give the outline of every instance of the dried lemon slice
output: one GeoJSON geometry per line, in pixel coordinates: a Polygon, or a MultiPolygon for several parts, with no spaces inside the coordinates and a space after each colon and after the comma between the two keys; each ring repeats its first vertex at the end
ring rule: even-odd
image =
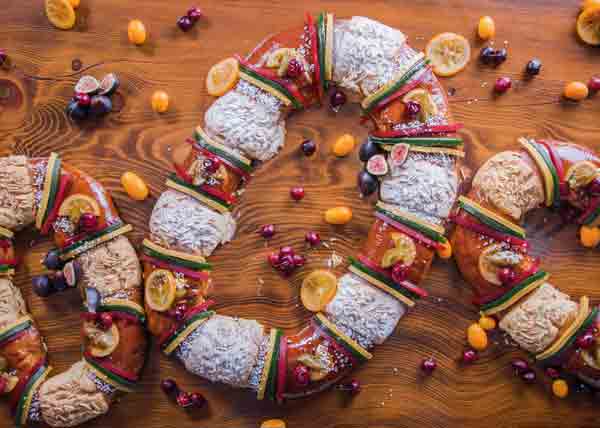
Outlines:
{"type": "Polygon", "coordinates": [[[596,6],[585,9],[578,17],[576,27],[577,33],[583,42],[592,45],[600,45],[600,6],[596,6]]]}
{"type": "Polygon", "coordinates": [[[94,323],[89,322],[84,325],[84,331],[86,335],[86,339],[90,345],[89,352],[95,357],[101,358],[110,355],[118,346],[120,339],[119,329],[115,323],[107,330],[103,330],[94,323]]]}
{"type": "Polygon", "coordinates": [[[480,255],[478,264],[480,273],[485,280],[493,284],[498,285],[502,284],[498,276],[498,272],[502,267],[517,266],[521,261],[523,256],[509,249],[503,244],[493,244],[485,248],[480,255]]]}
{"type": "Polygon", "coordinates": [[[419,113],[419,117],[420,121],[425,122],[430,118],[438,114],[438,109],[432,97],[428,91],[424,89],[418,88],[409,92],[404,96],[402,100],[405,104],[411,101],[419,104],[421,108],[419,113]]]}
{"type": "Polygon", "coordinates": [[[69,0],[45,0],[45,8],[46,14],[50,22],[56,27],[60,29],[67,30],[74,27],[76,18],[74,9],[69,0]]]}
{"type": "Polygon", "coordinates": [[[416,247],[414,241],[408,235],[401,233],[394,233],[390,236],[394,242],[395,247],[390,249],[385,252],[380,265],[384,268],[388,268],[400,262],[407,266],[411,266],[416,257],[416,247]]]}
{"type": "Polygon", "coordinates": [[[336,293],[337,289],[337,277],[332,273],[325,270],[316,270],[312,272],[303,280],[300,293],[301,300],[306,309],[313,312],[319,312],[332,300],[336,293]]]}
{"type": "Polygon", "coordinates": [[[593,162],[589,161],[581,161],[572,165],[567,171],[565,176],[570,188],[575,189],[586,186],[594,180],[599,174],[599,170],[593,162]]]}
{"type": "Polygon", "coordinates": [[[445,77],[452,76],[456,74],[465,68],[470,59],[470,45],[466,38],[455,33],[447,32],[434,36],[429,42],[426,47],[426,56],[432,64],[433,70],[436,75],[445,77]]]}
{"type": "Polygon", "coordinates": [[[160,312],[168,310],[172,305],[176,296],[176,280],[174,276],[170,271],[163,269],[159,269],[152,272],[145,281],[145,300],[149,307],[154,310],[160,312]]]}
{"type": "Polygon", "coordinates": [[[74,223],[78,222],[83,213],[90,213],[99,216],[100,214],[100,207],[94,198],[85,194],[77,193],[66,198],[62,203],[59,209],[59,216],[65,216],[70,218],[74,223]]]}
{"type": "Polygon", "coordinates": [[[239,62],[234,58],[227,58],[212,67],[209,71],[206,80],[207,90],[210,96],[221,96],[231,89],[232,89],[239,79],[239,62]]]}

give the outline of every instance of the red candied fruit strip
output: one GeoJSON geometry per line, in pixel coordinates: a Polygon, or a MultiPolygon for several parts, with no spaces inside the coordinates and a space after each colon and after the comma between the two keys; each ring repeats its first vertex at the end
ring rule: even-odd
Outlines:
{"type": "Polygon", "coordinates": [[[84,353],[85,359],[92,361],[108,371],[113,373],[131,382],[136,382],[139,380],[139,376],[133,373],[127,371],[111,363],[109,360],[110,357],[100,358],[96,358],[87,351],[84,353]]]}
{"type": "Polygon", "coordinates": [[[65,198],[72,181],[70,174],[62,174],[60,179],[59,186],[53,207],[41,229],[41,234],[44,235],[48,234],[53,223],[56,219],[61,205],[65,198]]]}
{"type": "Polygon", "coordinates": [[[277,382],[276,397],[277,401],[281,403],[283,400],[283,396],[285,392],[287,373],[287,348],[288,350],[287,337],[282,335],[280,342],[280,349],[278,363],[278,375],[277,382]]]}
{"type": "Polygon", "coordinates": [[[186,313],[182,321],[178,323],[176,322],[175,326],[166,331],[159,337],[158,342],[159,346],[161,346],[180,328],[181,324],[185,322],[195,315],[205,311],[216,304],[215,300],[209,299],[201,304],[189,309],[186,313]]]}
{"type": "MultiPolygon", "coordinates": [[[[498,299],[507,293],[511,288],[502,288],[494,292],[485,294],[485,295],[476,297],[473,299],[473,303],[478,306],[486,304],[498,299]]],[[[540,259],[535,259],[534,263],[530,267],[530,268],[522,272],[514,281],[509,284],[505,284],[509,287],[512,287],[520,283],[530,276],[535,274],[539,269],[540,263],[540,259]]]]}
{"type": "Polygon", "coordinates": [[[392,279],[389,273],[384,270],[376,265],[369,259],[365,256],[361,254],[358,255],[358,260],[365,265],[370,269],[387,278],[391,281],[400,286],[413,293],[423,298],[428,297],[428,293],[423,289],[412,283],[408,281],[397,282],[392,279]]]}
{"type": "Polygon", "coordinates": [[[452,133],[456,132],[464,126],[461,122],[456,124],[429,126],[425,125],[423,126],[401,130],[381,131],[374,131],[371,135],[382,138],[405,137],[411,137],[452,133]]]}
{"type": "Polygon", "coordinates": [[[319,50],[317,33],[313,17],[309,12],[306,12],[306,24],[308,28],[311,46],[312,59],[314,70],[314,80],[317,87],[318,96],[319,102],[322,102],[324,95],[323,86],[321,81],[320,64],[318,53],[319,50]]]}
{"type": "Polygon", "coordinates": [[[549,153],[551,160],[555,167],[557,171],[559,182],[563,182],[565,173],[563,164],[562,159],[558,153],[553,145],[549,142],[545,140],[539,140],[538,143],[542,144],[546,148],[549,153]]]}
{"type": "Polygon", "coordinates": [[[35,363],[27,373],[19,379],[19,381],[13,390],[10,394],[9,405],[13,414],[16,409],[18,403],[23,391],[30,379],[40,368],[46,364],[46,358],[44,355],[39,361],[35,363]]]}
{"type": "Polygon", "coordinates": [[[394,93],[381,101],[372,109],[370,113],[376,113],[384,108],[393,101],[399,98],[418,86],[424,81],[423,77],[420,77],[405,85],[394,93]]]}
{"type": "Polygon", "coordinates": [[[528,241],[520,238],[497,231],[485,225],[480,223],[467,214],[461,211],[459,215],[452,217],[452,221],[458,225],[477,233],[481,234],[500,242],[505,242],[511,245],[518,247],[523,250],[527,250],[529,247],[528,241]]]}
{"type": "Polygon", "coordinates": [[[209,274],[203,271],[196,271],[183,267],[177,266],[173,264],[166,262],[144,254],[140,254],[139,258],[143,261],[145,261],[154,265],[157,267],[181,273],[186,276],[193,279],[200,280],[209,280],[209,274]]]}
{"type": "Polygon", "coordinates": [[[416,240],[426,247],[436,249],[440,247],[440,243],[429,238],[419,232],[392,219],[386,216],[382,213],[376,212],[375,217],[389,224],[403,233],[407,235],[416,240]]]}

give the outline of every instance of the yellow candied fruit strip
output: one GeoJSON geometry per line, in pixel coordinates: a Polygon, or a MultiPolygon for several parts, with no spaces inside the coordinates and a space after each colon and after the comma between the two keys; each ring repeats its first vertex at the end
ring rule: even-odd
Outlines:
{"type": "Polygon", "coordinates": [[[478,211],[482,212],[484,215],[488,217],[519,234],[523,236],[527,235],[526,234],[526,230],[516,224],[509,221],[498,215],[492,211],[482,206],[478,203],[464,196],[460,196],[459,201],[474,208],[478,211]]]}
{"type": "Polygon", "coordinates": [[[333,80],[333,49],[334,27],[334,15],[331,13],[327,13],[326,18],[326,35],[325,58],[325,79],[329,81],[333,80]]]}
{"type": "Polygon", "coordinates": [[[267,85],[244,72],[244,71],[240,70],[240,78],[252,84],[269,93],[280,100],[285,106],[290,106],[293,102],[283,94],[268,85],[267,85]]]}
{"type": "Polygon", "coordinates": [[[5,237],[3,238],[11,239],[14,237],[14,233],[10,230],[3,227],[0,227],[0,237],[5,237]]]}
{"type": "Polygon", "coordinates": [[[432,230],[442,235],[445,234],[445,230],[442,226],[436,225],[420,219],[419,218],[392,205],[379,201],[376,206],[384,210],[418,224],[424,227],[432,230]]]}
{"type": "Polygon", "coordinates": [[[524,138],[520,138],[519,142],[528,153],[532,157],[541,173],[544,179],[545,193],[545,202],[548,207],[552,206],[553,202],[553,197],[554,189],[552,175],[545,161],[541,156],[537,150],[533,147],[529,141],[524,138]]]}
{"type": "Polygon", "coordinates": [[[464,158],[465,154],[463,150],[441,147],[428,147],[414,146],[410,146],[409,150],[413,152],[427,153],[434,154],[442,154],[459,157],[460,158],[464,158]]]}
{"type": "Polygon", "coordinates": [[[217,148],[218,149],[223,151],[234,157],[243,163],[249,166],[251,165],[252,161],[244,156],[234,151],[230,148],[224,145],[210,137],[204,130],[201,126],[196,127],[196,132],[209,144],[217,148]]]}
{"type": "Polygon", "coordinates": [[[278,330],[274,328],[270,329],[269,349],[266,355],[263,369],[257,393],[257,400],[263,400],[265,394],[269,372],[273,363],[272,358],[275,348],[277,334],[278,330]]]}
{"type": "Polygon", "coordinates": [[[168,179],[166,182],[167,187],[176,190],[189,196],[207,205],[222,214],[228,213],[229,209],[204,196],[203,195],[177,183],[172,180],[168,179]]]}
{"type": "Polygon", "coordinates": [[[518,292],[507,301],[500,305],[485,311],[481,311],[481,316],[489,316],[497,313],[509,308],[515,304],[524,297],[532,292],[542,285],[549,278],[549,274],[546,274],[544,277],[534,282],[518,292]]]}
{"type": "Polygon", "coordinates": [[[543,352],[534,357],[538,360],[542,360],[551,356],[562,348],[572,335],[576,333],[585,321],[589,315],[590,310],[589,307],[589,300],[587,296],[580,297],[579,310],[577,317],[558,339],[548,348],[543,352]]]}
{"type": "Polygon", "coordinates": [[[1,336],[11,329],[19,325],[23,324],[27,322],[32,322],[33,324],[33,321],[31,317],[27,315],[19,318],[13,322],[3,327],[0,331],[0,336],[1,336]]]}
{"type": "Polygon", "coordinates": [[[324,325],[342,340],[347,344],[352,347],[355,351],[359,353],[366,359],[372,359],[372,354],[362,347],[358,343],[338,329],[323,313],[319,313],[315,316],[320,320],[320,322],[324,325]]]}
{"type": "Polygon", "coordinates": [[[58,153],[52,152],[50,156],[47,164],[46,173],[44,181],[42,195],[38,209],[36,215],[36,223],[35,221],[36,228],[41,229],[44,215],[48,207],[52,178],[52,173],[51,173],[58,158],[58,153]]]}
{"type": "Polygon", "coordinates": [[[92,373],[97,377],[106,383],[112,386],[116,389],[125,392],[133,392],[133,389],[126,387],[119,383],[111,379],[103,373],[101,372],[88,362],[86,360],[85,364],[85,368],[92,373]]]}
{"type": "Polygon", "coordinates": [[[160,246],[146,238],[143,242],[142,245],[156,252],[169,256],[177,258],[188,261],[200,263],[205,263],[206,259],[202,256],[198,256],[177,251],[165,248],[160,246]]]}
{"type": "Polygon", "coordinates": [[[420,52],[419,54],[414,56],[411,61],[404,65],[396,76],[387,84],[383,86],[370,95],[365,98],[361,103],[362,109],[367,109],[372,102],[382,94],[389,90],[393,86],[400,80],[404,77],[407,72],[415,65],[425,57],[424,53],[420,52]]]}
{"type": "Polygon", "coordinates": [[[36,381],[31,387],[28,392],[25,403],[24,403],[21,415],[21,420],[20,422],[22,426],[26,425],[29,416],[29,412],[33,398],[35,395],[35,393],[41,385],[46,379],[52,370],[52,366],[48,366],[44,372],[36,381]]]}
{"type": "Polygon", "coordinates": [[[192,333],[201,325],[207,321],[210,317],[206,317],[197,320],[192,323],[183,331],[164,349],[163,353],[168,356],[192,333]]]}
{"type": "Polygon", "coordinates": [[[83,253],[115,238],[129,232],[133,230],[132,226],[128,224],[110,233],[101,236],[94,240],[90,241],[83,245],[71,251],[60,256],[61,260],[69,260],[83,253]]]}
{"type": "Polygon", "coordinates": [[[414,307],[415,303],[401,293],[388,286],[388,285],[374,278],[363,272],[359,269],[353,266],[349,266],[348,270],[373,285],[385,292],[389,294],[409,307],[414,307]]]}

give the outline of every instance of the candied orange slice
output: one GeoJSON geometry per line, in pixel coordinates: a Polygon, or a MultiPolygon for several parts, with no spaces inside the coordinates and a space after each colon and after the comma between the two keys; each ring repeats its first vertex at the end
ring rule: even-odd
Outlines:
{"type": "Polygon", "coordinates": [[[412,238],[402,233],[393,233],[391,237],[394,243],[395,247],[387,250],[384,254],[380,265],[384,268],[388,268],[400,262],[405,265],[408,266],[412,265],[416,257],[416,247],[412,238]]]}
{"type": "Polygon", "coordinates": [[[46,14],[50,22],[56,27],[60,29],[67,30],[74,27],[76,19],[74,8],[69,0],[45,0],[45,8],[46,14]]]}
{"type": "Polygon", "coordinates": [[[576,24],[577,33],[581,40],[590,45],[600,45],[600,6],[592,6],[594,7],[587,8],[580,14],[577,20],[577,26],[576,24]]]}
{"type": "Polygon", "coordinates": [[[465,68],[470,59],[471,52],[470,45],[466,38],[458,34],[449,32],[445,32],[434,36],[428,43],[426,47],[426,56],[431,63],[434,73],[439,76],[448,77],[456,74],[465,68]]]}
{"type": "Polygon", "coordinates": [[[145,300],[149,307],[154,310],[159,312],[163,312],[169,309],[172,305],[176,296],[176,280],[174,276],[170,271],[163,269],[159,269],[152,272],[145,281],[145,300]]]}
{"type": "Polygon", "coordinates": [[[336,293],[337,289],[337,277],[332,273],[325,270],[316,270],[312,272],[303,280],[300,293],[301,300],[306,309],[313,312],[320,312],[332,300],[336,293]]]}
{"type": "Polygon", "coordinates": [[[483,250],[479,257],[478,265],[481,276],[487,281],[498,286],[502,284],[498,276],[498,272],[501,268],[515,266],[519,264],[522,259],[521,255],[509,249],[503,244],[491,244],[483,250]]]}
{"type": "Polygon", "coordinates": [[[106,330],[101,329],[93,323],[87,323],[84,327],[86,338],[90,345],[89,352],[95,357],[101,358],[112,354],[119,344],[120,338],[119,330],[116,324],[112,324],[110,328],[106,330]]]}
{"type": "Polygon", "coordinates": [[[577,189],[585,186],[592,182],[594,179],[600,175],[600,172],[596,165],[590,161],[579,161],[581,162],[574,163],[567,171],[565,176],[570,188],[577,189]]]}
{"type": "Polygon", "coordinates": [[[99,216],[100,214],[100,207],[94,198],[85,194],[77,193],[66,198],[62,203],[59,209],[59,216],[64,216],[69,217],[76,225],[83,213],[90,213],[99,216]]]}
{"type": "Polygon", "coordinates": [[[221,96],[234,87],[239,79],[239,62],[234,58],[227,58],[212,67],[209,71],[206,79],[207,91],[212,96],[221,96]]]}

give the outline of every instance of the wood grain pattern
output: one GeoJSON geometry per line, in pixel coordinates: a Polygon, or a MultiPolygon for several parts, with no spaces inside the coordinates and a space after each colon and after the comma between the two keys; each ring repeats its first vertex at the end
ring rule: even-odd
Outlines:
{"type": "MultiPolygon", "coordinates": [[[[110,190],[125,220],[136,227],[131,237],[138,245],[147,231],[147,221],[173,159],[184,154],[186,139],[212,101],[203,84],[210,65],[229,55],[246,52],[268,34],[299,24],[305,10],[316,13],[325,7],[340,16],[365,15],[403,30],[415,47],[423,49],[430,36],[443,31],[461,32],[471,40],[475,55],[481,46],[473,34],[478,17],[487,13],[495,18],[498,31],[496,43],[508,42],[509,60],[498,69],[483,68],[473,60],[465,72],[442,83],[457,90],[450,100],[456,120],[464,122],[468,162],[475,168],[496,151],[516,146],[516,138],[527,134],[575,141],[600,149],[600,98],[577,105],[561,102],[559,96],[565,80],[587,80],[600,66],[599,51],[579,44],[573,31],[579,2],[560,0],[453,0],[377,1],[343,0],[324,2],[204,0],[201,5],[209,17],[185,35],[175,27],[175,21],[190,5],[184,0],[140,0],[133,2],[110,0],[82,0],[76,29],[65,32],[52,28],[43,14],[42,0],[4,0],[0,9],[0,47],[5,48],[20,71],[0,71],[0,86],[12,81],[23,97],[16,105],[0,99],[0,155],[15,152],[34,156],[59,151],[64,160],[92,174],[110,190]],[[72,75],[71,60],[79,58],[94,76],[116,71],[122,80],[118,110],[101,122],[77,126],[65,119],[64,110],[77,77],[72,75]],[[120,190],[119,177],[126,170],[136,170],[150,183],[153,197],[143,203],[134,203],[120,190]],[[140,18],[151,32],[148,44],[138,48],[127,43],[126,26],[131,18],[140,18]],[[172,109],[161,117],[151,112],[149,99],[155,89],[164,89],[172,96],[172,109]],[[504,96],[492,97],[490,87],[500,74],[516,79],[514,90],[504,96]],[[527,60],[537,55],[544,63],[541,76],[524,82],[522,71],[527,60]],[[59,79],[30,79],[26,75],[55,77],[59,79]]],[[[155,351],[151,353],[138,394],[130,394],[105,417],[91,423],[90,427],[121,426],[159,428],[213,427],[252,428],[268,417],[283,417],[290,428],[311,426],[345,428],[487,426],[504,427],[596,427],[597,408],[593,400],[577,394],[562,402],[552,398],[547,382],[525,387],[507,367],[514,352],[494,346],[477,364],[464,368],[457,362],[463,348],[465,327],[478,315],[469,303],[471,295],[452,262],[437,261],[425,285],[432,295],[401,321],[397,333],[375,352],[375,358],[355,374],[364,383],[364,392],[350,402],[335,392],[281,406],[256,402],[251,393],[205,383],[155,351]],[[157,385],[163,377],[175,377],[185,388],[201,390],[208,398],[211,406],[197,413],[185,414],[166,400],[157,385]],[[431,378],[423,379],[417,370],[421,359],[433,354],[440,366],[431,378]]],[[[338,115],[323,109],[296,115],[289,120],[287,146],[275,161],[264,165],[253,180],[239,208],[240,223],[236,240],[216,253],[216,295],[221,313],[251,318],[292,331],[303,325],[310,316],[299,303],[298,288],[304,275],[335,252],[346,257],[361,245],[373,217],[370,202],[359,198],[354,181],[360,165],[356,155],[340,160],[329,155],[332,141],[344,131],[363,139],[367,130],[358,125],[358,107],[348,105],[338,115]],[[327,239],[337,238],[332,247],[308,253],[308,265],[287,282],[264,263],[268,250],[284,244],[302,248],[304,232],[313,229],[327,239]],[[352,206],[356,217],[347,227],[333,228],[323,224],[322,213],[327,207],[344,204],[352,206]],[[320,150],[315,160],[305,160],[296,148],[307,136],[319,142],[320,150]],[[260,224],[275,223],[279,232],[267,247],[255,234],[260,224]],[[299,205],[290,200],[287,189],[296,184],[305,185],[307,197],[299,205]]],[[[42,300],[31,294],[30,276],[42,272],[40,260],[50,243],[36,241],[30,230],[20,236],[20,252],[25,258],[16,278],[47,340],[53,365],[61,372],[80,357],[79,296],[73,292],[42,300]]],[[[577,247],[574,227],[561,227],[555,215],[541,211],[528,220],[528,229],[545,268],[553,273],[553,282],[576,297],[587,292],[597,304],[600,299],[597,276],[600,254],[577,247]]],[[[6,406],[0,406],[0,428],[12,426],[6,406]]]]}

